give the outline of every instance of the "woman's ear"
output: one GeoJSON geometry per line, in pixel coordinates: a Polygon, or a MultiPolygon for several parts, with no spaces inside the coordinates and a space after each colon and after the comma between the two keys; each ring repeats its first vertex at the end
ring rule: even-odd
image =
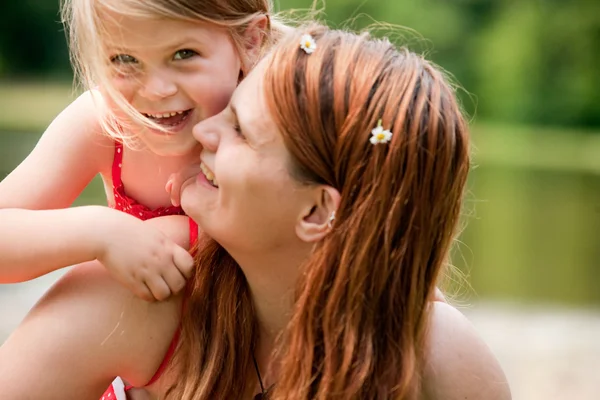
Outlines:
{"type": "Polygon", "coordinates": [[[250,65],[254,65],[258,60],[263,43],[268,33],[269,23],[269,18],[265,15],[260,15],[253,19],[248,25],[244,33],[244,37],[245,49],[247,56],[250,61],[250,65]]]}
{"type": "Polygon", "coordinates": [[[298,222],[296,226],[296,233],[299,238],[306,242],[316,242],[325,237],[335,224],[335,212],[339,206],[341,197],[339,192],[334,187],[322,185],[315,189],[314,201],[311,206],[307,209],[302,217],[298,222]]]}

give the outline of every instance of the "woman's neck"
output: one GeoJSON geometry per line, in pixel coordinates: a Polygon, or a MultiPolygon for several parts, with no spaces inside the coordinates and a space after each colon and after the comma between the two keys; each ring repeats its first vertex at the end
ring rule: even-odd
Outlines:
{"type": "Polygon", "coordinates": [[[295,291],[301,265],[311,250],[308,245],[302,245],[282,250],[265,252],[244,255],[231,253],[241,267],[249,285],[255,308],[261,335],[261,342],[263,338],[266,343],[273,343],[286,326],[290,318],[295,297],[295,291]]]}
{"type": "Polygon", "coordinates": [[[243,271],[249,286],[257,319],[259,331],[259,340],[253,354],[266,389],[276,382],[278,373],[278,363],[272,356],[277,342],[288,323],[292,314],[298,277],[301,273],[301,265],[307,258],[312,250],[312,245],[301,242],[297,242],[294,246],[257,252],[250,254],[227,249],[243,271]]]}

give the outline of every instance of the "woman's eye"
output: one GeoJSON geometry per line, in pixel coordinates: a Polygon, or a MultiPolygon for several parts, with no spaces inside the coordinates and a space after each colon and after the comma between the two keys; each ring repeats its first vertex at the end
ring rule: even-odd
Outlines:
{"type": "Polygon", "coordinates": [[[245,137],[242,132],[241,129],[240,125],[237,123],[235,123],[233,127],[237,135],[243,139],[245,139],[245,137]]]}
{"type": "Polygon", "coordinates": [[[188,49],[181,49],[183,50],[179,50],[174,54],[173,59],[176,60],[181,60],[188,59],[197,55],[198,55],[198,53],[192,50],[188,49]]]}
{"type": "Polygon", "coordinates": [[[136,64],[139,62],[134,57],[127,54],[119,54],[112,57],[111,58],[111,62],[114,64],[136,64]]]}

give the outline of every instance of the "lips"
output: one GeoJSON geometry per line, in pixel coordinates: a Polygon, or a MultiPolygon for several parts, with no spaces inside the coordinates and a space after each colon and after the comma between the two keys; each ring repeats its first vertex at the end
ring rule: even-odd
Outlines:
{"type": "Polygon", "coordinates": [[[202,172],[205,176],[207,180],[213,187],[218,188],[218,183],[216,178],[213,172],[203,163],[201,163],[200,166],[202,172]]]}
{"type": "Polygon", "coordinates": [[[148,113],[144,113],[144,116],[151,120],[155,123],[165,127],[173,127],[178,125],[184,122],[188,118],[192,111],[192,108],[184,111],[171,112],[152,114],[148,113]]]}

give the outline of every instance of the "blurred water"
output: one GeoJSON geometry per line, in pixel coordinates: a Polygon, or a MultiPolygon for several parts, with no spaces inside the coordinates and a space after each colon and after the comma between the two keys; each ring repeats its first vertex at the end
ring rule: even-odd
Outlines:
{"type": "Polygon", "coordinates": [[[486,299],[506,299],[533,303],[600,307],[600,249],[598,237],[600,233],[600,176],[589,172],[542,170],[483,165],[473,171],[467,205],[470,215],[465,218],[467,226],[461,238],[463,244],[457,247],[454,262],[470,273],[470,282],[480,297],[486,299]]]}

